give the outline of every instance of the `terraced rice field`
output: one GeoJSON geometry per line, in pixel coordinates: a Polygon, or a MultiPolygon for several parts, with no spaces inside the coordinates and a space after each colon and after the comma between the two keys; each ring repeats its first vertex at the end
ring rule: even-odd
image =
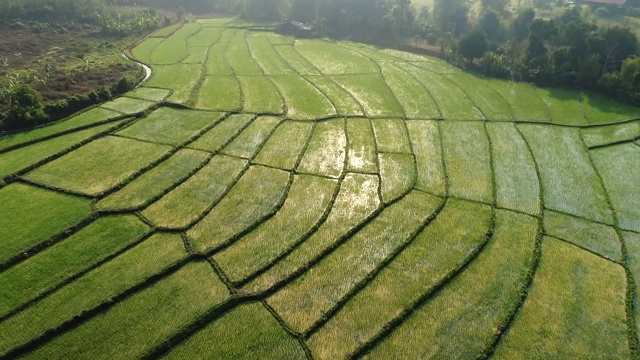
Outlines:
{"type": "Polygon", "coordinates": [[[135,57],[153,66],[154,74],[142,87],[100,106],[46,127],[0,136],[0,359],[193,358],[230,359],[478,359],[638,359],[640,260],[640,110],[592,95],[487,79],[459,71],[441,60],[344,41],[297,39],[272,33],[267,25],[250,24],[234,19],[204,19],[154,32],[131,51],[135,57]]]}

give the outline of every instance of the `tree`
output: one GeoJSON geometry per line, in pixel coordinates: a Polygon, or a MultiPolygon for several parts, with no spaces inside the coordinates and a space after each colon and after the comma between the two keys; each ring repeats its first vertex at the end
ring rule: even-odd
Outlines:
{"type": "Polygon", "coordinates": [[[618,26],[603,29],[600,33],[594,40],[594,46],[597,50],[604,60],[601,73],[602,77],[607,71],[619,69],[623,60],[637,53],[638,49],[638,41],[636,35],[627,28],[618,26]]]}
{"type": "Polygon", "coordinates": [[[482,7],[486,10],[496,11],[499,12],[503,13],[505,10],[509,2],[509,0],[481,0],[482,7]]]}
{"type": "Polygon", "coordinates": [[[465,58],[471,60],[475,58],[481,58],[488,49],[488,42],[487,37],[484,31],[480,28],[476,27],[474,30],[468,33],[461,38],[458,44],[458,50],[461,55],[465,58]]]}
{"type": "Polygon", "coordinates": [[[292,1],[289,13],[289,17],[292,19],[303,22],[311,22],[316,16],[316,0],[292,0],[292,1]]]}
{"type": "Polygon", "coordinates": [[[640,73],[640,58],[633,56],[623,61],[622,66],[620,71],[620,75],[621,91],[628,91],[632,89],[636,82],[637,77],[640,73]]]}
{"type": "Polygon", "coordinates": [[[279,0],[244,0],[241,13],[242,17],[246,19],[253,20],[277,20],[280,18],[279,5],[279,0]]]}
{"type": "Polygon", "coordinates": [[[495,11],[492,10],[485,12],[480,21],[480,26],[485,33],[488,39],[494,42],[501,42],[504,37],[504,32],[498,15],[495,11]]]}
{"type": "Polygon", "coordinates": [[[435,0],[434,5],[434,11],[433,15],[435,21],[443,32],[452,32],[455,34],[461,34],[468,25],[467,12],[468,14],[468,7],[465,0],[435,0]]]}
{"type": "Polygon", "coordinates": [[[511,27],[513,34],[518,40],[522,40],[526,39],[529,34],[529,26],[535,17],[535,10],[531,8],[527,8],[520,11],[516,19],[512,22],[511,27]]]}

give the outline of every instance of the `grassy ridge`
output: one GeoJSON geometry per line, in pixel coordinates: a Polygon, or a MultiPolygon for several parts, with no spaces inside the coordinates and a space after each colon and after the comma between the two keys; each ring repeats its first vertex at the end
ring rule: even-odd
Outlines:
{"type": "Polygon", "coordinates": [[[339,178],[344,169],[347,141],[345,131],[345,123],[343,119],[323,122],[317,124],[305,153],[298,168],[298,172],[339,178]]]}
{"type": "Polygon", "coordinates": [[[407,127],[411,141],[413,151],[415,158],[417,170],[416,189],[440,196],[446,196],[446,179],[444,165],[442,159],[442,147],[438,123],[433,121],[407,121],[407,127]]]}
{"type": "Polygon", "coordinates": [[[306,144],[306,140],[311,136],[313,124],[289,121],[281,123],[271,137],[267,141],[254,160],[255,163],[278,168],[289,171],[292,171],[296,166],[303,153],[306,144]]]}
{"type": "Polygon", "coordinates": [[[378,173],[378,169],[375,138],[369,119],[347,119],[347,125],[348,147],[347,157],[348,159],[347,170],[353,172],[378,173]]]}

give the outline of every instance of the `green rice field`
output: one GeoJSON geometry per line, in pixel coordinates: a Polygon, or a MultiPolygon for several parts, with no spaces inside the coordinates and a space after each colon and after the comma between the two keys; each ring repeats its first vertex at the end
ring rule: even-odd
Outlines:
{"type": "Polygon", "coordinates": [[[55,123],[21,132],[0,135],[0,359],[640,359],[640,110],[587,92],[548,88],[487,78],[459,70],[440,59],[341,40],[295,38],[275,33],[273,25],[248,23],[238,19],[199,19],[153,32],[130,51],[134,57],[152,67],[153,77],[130,93],[55,123]]]}

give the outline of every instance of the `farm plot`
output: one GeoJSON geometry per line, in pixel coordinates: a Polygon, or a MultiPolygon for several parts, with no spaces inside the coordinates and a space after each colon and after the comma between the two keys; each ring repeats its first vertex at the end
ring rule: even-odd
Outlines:
{"type": "Polygon", "coordinates": [[[59,328],[62,324],[87,311],[91,310],[150,278],[185,258],[187,254],[183,246],[181,236],[174,234],[156,234],[122,254],[96,268],[50,295],[41,299],[22,311],[0,323],[0,356],[4,355],[13,348],[23,345],[32,340],[42,336],[48,330],[59,328]]]}
{"type": "Polygon", "coordinates": [[[215,359],[306,359],[305,353],[296,340],[282,328],[275,318],[258,302],[237,307],[190,338],[167,354],[166,359],[180,359],[189,358],[194,356],[215,359]],[[211,346],[212,342],[217,346],[211,346]]]}
{"type": "Polygon", "coordinates": [[[269,138],[254,160],[255,163],[290,171],[294,170],[302,155],[314,127],[312,124],[290,121],[284,121],[269,138]]]}
{"type": "Polygon", "coordinates": [[[181,23],[178,23],[165,27],[155,31],[148,36],[151,38],[160,38],[161,40],[169,36],[175,32],[180,29],[183,24],[181,23]]]}
{"type": "Polygon", "coordinates": [[[544,215],[544,223],[545,233],[558,239],[567,241],[577,246],[595,253],[616,262],[622,262],[622,255],[621,242],[614,228],[603,224],[595,223],[563,214],[551,211],[546,211],[544,215]]]}
{"type": "Polygon", "coordinates": [[[3,317],[23,304],[33,300],[59,286],[72,277],[87,270],[121,251],[128,246],[133,244],[151,229],[136,217],[131,215],[123,215],[100,219],[89,225],[77,233],[23,261],[0,274],[0,285],[4,290],[0,298],[0,317],[3,317]]]}
{"type": "Polygon", "coordinates": [[[587,120],[592,124],[598,124],[611,123],[623,120],[634,119],[638,119],[639,117],[638,108],[627,104],[613,101],[603,95],[586,92],[582,92],[578,94],[587,120]]]}
{"type": "Polygon", "coordinates": [[[339,120],[331,120],[323,122],[317,124],[304,154],[298,167],[297,172],[338,178],[344,172],[347,141],[345,130],[345,121],[341,119],[339,120]]]}
{"type": "Polygon", "coordinates": [[[190,24],[186,24],[173,34],[158,44],[153,50],[150,55],[151,63],[157,65],[178,64],[188,56],[187,40],[198,31],[200,30],[200,26],[196,24],[192,23],[190,24]]]}
{"type": "Polygon", "coordinates": [[[297,332],[306,333],[324,316],[361,285],[402,246],[410,242],[418,231],[437,210],[441,203],[441,199],[417,192],[413,192],[384,210],[380,215],[335,251],[312,268],[310,272],[292,282],[267,299],[267,301],[289,326],[297,332]]]}
{"type": "Polygon", "coordinates": [[[196,250],[205,253],[232,242],[234,238],[262,222],[269,216],[275,213],[282,204],[291,181],[291,175],[286,172],[260,166],[251,166],[224,198],[197,224],[186,233],[196,250]]]}
{"type": "MultiPolygon", "coordinates": [[[[266,77],[248,77],[242,76],[238,78],[243,97],[243,112],[252,113],[265,113],[278,115],[282,115],[284,111],[284,105],[283,100],[278,90],[272,81],[266,77]]],[[[223,90],[228,90],[228,88],[223,88],[223,90]]]]}
{"type": "Polygon", "coordinates": [[[277,54],[288,63],[289,66],[297,73],[304,76],[309,75],[320,75],[319,70],[310,62],[301,55],[296,50],[293,46],[285,45],[275,45],[274,48],[277,54]]]}
{"type": "Polygon", "coordinates": [[[510,123],[487,123],[487,130],[490,137],[493,156],[493,161],[496,191],[496,203],[499,207],[523,212],[532,215],[540,215],[541,205],[540,184],[533,157],[523,139],[518,132],[514,124],[510,123]]]}
{"type": "Polygon", "coordinates": [[[221,27],[201,27],[198,31],[187,39],[187,43],[188,47],[203,47],[207,48],[219,41],[222,33],[228,29],[221,27]]]}
{"type": "Polygon", "coordinates": [[[155,143],[178,146],[188,141],[198,135],[211,125],[221,120],[221,113],[187,110],[172,109],[166,106],[155,111],[149,115],[123,130],[119,131],[116,135],[122,136],[155,143]]]}
{"type": "Polygon", "coordinates": [[[364,115],[361,105],[343,88],[326,76],[308,76],[305,78],[323,93],[333,105],[338,115],[351,116],[360,116],[364,115]]]}
{"type": "MultiPolygon", "coordinates": [[[[229,76],[233,75],[233,68],[229,64],[227,60],[225,55],[229,47],[229,42],[217,42],[210,47],[207,56],[205,64],[206,64],[207,75],[225,76],[229,76]]],[[[224,34],[228,33],[232,35],[232,31],[231,33],[228,29],[224,34]]]]}
{"type": "Polygon", "coordinates": [[[268,38],[264,36],[247,36],[247,42],[251,54],[254,60],[260,67],[265,75],[292,75],[296,74],[292,68],[278,55],[272,46],[268,38]]]}
{"type": "Polygon", "coordinates": [[[392,90],[395,97],[403,109],[408,118],[429,119],[436,119],[442,117],[435,102],[428,91],[412,76],[405,71],[388,62],[381,62],[382,74],[386,82],[392,90]]]}
{"type": "Polygon", "coordinates": [[[417,177],[415,164],[413,156],[409,154],[391,153],[380,153],[378,157],[379,159],[381,186],[381,194],[383,202],[387,204],[407,194],[412,189],[417,177]]]}
{"type": "Polygon", "coordinates": [[[277,87],[285,102],[287,111],[287,116],[292,119],[309,120],[328,117],[336,114],[336,109],[326,96],[308,81],[301,77],[296,75],[289,76],[271,76],[270,78],[277,87]]]}
{"type": "Polygon", "coordinates": [[[98,108],[94,108],[90,110],[74,116],[66,120],[49,125],[21,132],[7,134],[0,137],[0,151],[2,151],[22,145],[28,144],[79,129],[81,129],[106,122],[122,116],[122,115],[114,111],[98,108]]]}
{"type": "Polygon", "coordinates": [[[168,65],[154,66],[152,77],[144,84],[147,86],[173,90],[171,96],[169,96],[168,101],[183,104],[189,103],[192,92],[196,86],[200,77],[202,66],[199,64],[176,64],[172,65],[168,65]]]}
{"type": "Polygon", "coordinates": [[[634,121],[625,123],[607,126],[586,128],[582,129],[582,135],[585,142],[589,148],[596,147],[628,141],[640,138],[640,121],[634,121]]]}
{"type": "Polygon", "coordinates": [[[617,214],[620,227],[627,230],[640,231],[640,189],[640,147],[630,144],[621,145],[598,149],[591,152],[593,157],[594,162],[602,178],[610,199],[611,203],[617,214]]]}
{"type": "Polygon", "coordinates": [[[25,356],[28,359],[37,359],[73,357],[99,358],[114,357],[138,358],[150,351],[181,329],[187,326],[228,297],[227,289],[221,281],[217,279],[210,266],[204,262],[190,264],[142,291],[117,304],[106,312],[91,319],[71,331],[65,333],[25,356]],[[103,341],[95,341],[96,337],[103,341]]]}
{"type": "Polygon", "coordinates": [[[151,205],[141,213],[147,219],[158,227],[172,229],[180,229],[188,226],[199,219],[209,209],[220,200],[241,174],[247,165],[247,161],[216,154],[209,163],[186,181],[151,205]]]}
{"type": "Polygon", "coordinates": [[[143,63],[148,64],[152,63],[151,55],[156,47],[164,40],[162,37],[149,37],[143,41],[131,50],[131,53],[135,59],[143,63]]]}
{"type": "Polygon", "coordinates": [[[359,103],[367,116],[372,117],[404,117],[404,111],[393,94],[382,76],[377,74],[371,74],[369,75],[342,75],[332,76],[331,79],[339,85],[348,91],[351,96],[359,103]]]}
{"type": "MultiPolygon", "coordinates": [[[[519,304],[521,293],[527,285],[527,275],[534,263],[534,252],[538,223],[536,219],[529,216],[501,210],[496,210],[496,230],[491,240],[473,262],[432,297],[413,311],[412,316],[407,319],[365,357],[367,359],[387,359],[400,357],[415,358],[480,358],[500,334],[519,304]]],[[[480,229],[476,229],[473,236],[477,236],[480,229]]]]}
{"type": "Polygon", "coordinates": [[[490,120],[514,120],[514,114],[510,104],[497,92],[489,87],[483,84],[485,79],[468,73],[460,72],[444,75],[450,79],[464,90],[469,97],[478,107],[484,116],[490,120]]]}
{"type": "Polygon", "coordinates": [[[175,154],[152,169],[134,180],[118,191],[99,201],[96,205],[96,209],[103,211],[139,210],[161,196],[168,190],[187,179],[194,171],[203,165],[208,160],[210,155],[200,151],[188,149],[182,149],[175,154]]]}
{"type": "Polygon", "coordinates": [[[478,122],[471,123],[461,122],[442,122],[441,126],[445,165],[450,184],[450,194],[463,199],[474,200],[487,203],[493,203],[493,192],[490,147],[488,138],[482,123],[478,122]]]}
{"type": "Polygon", "coordinates": [[[88,142],[121,126],[129,120],[125,120],[95,127],[61,136],[8,152],[0,154],[0,178],[30,169],[34,166],[54,158],[76,147],[88,142]]]}
{"type": "Polygon", "coordinates": [[[514,113],[515,120],[520,121],[551,122],[551,116],[550,109],[533,86],[529,84],[491,79],[485,79],[486,86],[490,87],[497,91],[501,96],[509,102],[514,113]]]}
{"type": "Polygon", "coordinates": [[[181,61],[181,63],[186,64],[205,64],[206,60],[209,49],[208,47],[188,47],[188,56],[181,61]]]}
{"type": "Polygon", "coordinates": [[[263,75],[263,71],[253,59],[246,40],[248,33],[246,30],[238,30],[231,39],[226,54],[227,61],[231,66],[235,75],[250,76],[263,75]]]}
{"type": "Polygon", "coordinates": [[[147,87],[139,87],[126,93],[127,98],[128,97],[146,100],[157,102],[163,101],[165,99],[170,95],[171,91],[166,89],[147,87]]]}
{"type": "Polygon", "coordinates": [[[214,256],[214,259],[223,270],[232,282],[237,283],[266,267],[298,242],[315,227],[327,211],[338,188],[338,181],[307,175],[300,175],[295,177],[282,208],[271,218],[253,231],[220,253],[214,256]]]}
{"type": "Polygon", "coordinates": [[[249,159],[253,158],[282,121],[282,119],[278,117],[268,116],[263,116],[257,118],[228,145],[224,148],[222,152],[228,155],[249,159]]]}
{"type": "Polygon", "coordinates": [[[442,147],[438,123],[434,121],[407,121],[406,123],[416,163],[417,173],[415,188],[422,191],[440,196],[446,196],[446,177],[442,152],[442,147]]]}
{"type": "Polygon", "coordinates": [[[255,119],[255,116],[250,114],[235,114],[229,116],[215,126],[195,141],[189,145],[189,147],[214,153],[220,150],[228,144],[255,119]]]}
{"type": "Polygon", "coordinates": [[[204,80],[199,90],[197,98],[196,107],[202,109],[225,111],[237,111],[242,109],[243,99],[243,95],[240,83],[236,77],[232,76],[207,76],[204,80]]]}
{"type": "Polygon", "coordinates": [[[297,51],[325,75],[365,74],[380,74],[380,68],[376,63],[362,55],[348,49],[336,43],[325,41],[303,40],[297,40],[294,47],[297,51]]]}
{"type": "Polygon", "coordinates": [[[411,154],[411,147],[406,127],[404,121],[400,119],[373,119],[371,122],[375,136],[378,151],[381,152],[398,153],[411,154]]]}
{"type": "Polygon", "coordinates": [[[495,359],[524,359],[531,355],[532,346],[535,346],[536,356],[540,358],[629,358],[625,308],[626,285],[625,272],[621,266],[552,238],[544,238],[541,261],[527,299],[514,323],[495,352],[495,359]]]}
{"type": "Polygon", "coordinates": [[[151,101],[137,99],[126,97],[119,97],[119,98],[103,104],[99,106],[107,109],[117,111],[123,114],[132,115],[140,113],[148,110],[156,104],[155,102],[151,101]]]}
{"type": "Polygon", "coordinates": [[[379,188],[378,176],[361,174],[347,174],[341,184],[340,189],[328,217],[315,233],[308,238],[290,253],[249,284],[243,287],[243,291],[250,292],[263,291],[286,279],[310,264],[329,249],[336,246],[342,239],[346,239],[351,232],[376,213],[381,203],[378,196],[379,188]]]}
{"type": "MultiPolygon", "coordinates": [[[[636,289],[640,288],[640,234],[632,232],[623,232],[622,234],[628,253],[627,265],[633,277],[636,289]]],[[[640,324],[640,308],[634,305],[634,315],[636,327],[637,329],[640,324]]],[[[638,302],[638,292],[634,296],[634,302],[638,302]]]]}
{"type": "Polygon", "coordinates": [[[417,79],[430,94],[434,99],[443,119],[456,120],[482,120],[484,117],[478,108],[470,99],[463,89],[449,79],[441,75],[419,68],[407,63],[401,63],[397,65],[417,79]]]}
{"type": "Polygon", "coordinates": [[[531,147],[538,165],[544,191],[544,203],[546,208],[583,217],[589,220],[611,224],[613,220],[606,198],[605,191],[597,175],[590,162],[586,147],[581,142],[578,129],[535,125],[518,125],[531,147]]]}
{"type": "Polygon", "coordinates": [[[474,252],[487,241],[486,235],[490,228],[491,212],[489,206],[454,200],[450,200],[443,210],[389,266],[385,267],[375,279],[356,295],[333,317],[321,328],[310,337],[309,344],[315,359],[330,359],[345,358],[357,351],[364,344],[368,344],[380,333],[385,331],[385,326],[391,323],[431,292],[473,257],[474,252]]]}
{"type": "Polygon", "coordinates": [[[162,145],[158,145],[112,136],[98,139],[62,157],[26,174],[25,178],[33,182],[92,196],[97,196],[125,182],[145,168],[158,161],[169,153],[170,147],[162,145]]]}
{"type": "Polygon", "coordinates": [[[572,125],[585,125],[588,123],[581,104],[576,93],[572,91],[562,89],[544,88],[536,88],[536,90],[544,102],[551,112],[551,121],[554,123],[572,125]]]}
{"type": "Polygon", "coordinates": [[[348,162],[346,171],[355,172],[378,174],[378,164],[377,159],[375,139],[370,121],[371,120],[359,118],[347,119],[348,150],[347,155],[348,162]]]}
{"type": "Polygon", "coordinates": [[[40,188],[17,183],[0,188],[0,204],[2,204],[2,217],[0,217],[0,239],[12,239],[0,242],[0,264],[3,264],[12,258],[26,252],[31,248],[62,232],[71,226],[77,224],[91,213],[90,200],[58,193],[40,188]]]}

